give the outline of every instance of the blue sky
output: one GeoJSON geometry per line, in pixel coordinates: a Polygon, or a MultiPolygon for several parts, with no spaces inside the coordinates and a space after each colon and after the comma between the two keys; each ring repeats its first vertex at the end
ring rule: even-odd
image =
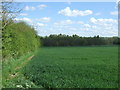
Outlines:
{"type": "Polygon", "coordinates": [[[80,36],[93,36],[98,35],[106,37],[117,36],[118,36],[117,14],[117,10],[116,3],[114,2],[25,2],[21,4],[25,7],[24,8],[22,12],[21,12],[19,16],[16,17],[16,20],[20,21],[22,20],[33,26],[36,30],[39,36],[44,36],[52,34],[62,34],[71,35],[76,34],[80,36]]]}

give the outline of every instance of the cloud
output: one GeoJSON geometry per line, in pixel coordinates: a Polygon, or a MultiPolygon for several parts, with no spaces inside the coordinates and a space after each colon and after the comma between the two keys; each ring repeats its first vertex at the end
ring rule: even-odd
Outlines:
{"type": "Polygon", "coordinates": [[[117,19],[105,18],[95,18],[93,17],[89,19],[87,23],[83,22],[84,21],[74,20],[70,20],[70,19],[58,21],[53,23],[54,24],[49,25],[49,23],[46,28],[46,25],[42,23],[38,24],[41,27],[39,28],[38,26],[38,34],[43,36],[53,34],[61,34],[59,33],[63,34],[70,35],[76,34],[82,36],[93,36],[98,35],[107,37],[105,36],[117,36],[118,34],[118,30],[117,25],[118,27],[117,23],[117,19]]]}
{"type": "Polygon", "coordinates": [[[86,24],[84,24],[85,27],[90,28],[91,26],[92,25],[86,24]]]}
{"type": "MultiPolygon", "coordinates": [[[[90,21],[86,23],[81,21],[73,21],[69,19],[67,20],[63,20],[56,22],[51,25],[49,25],[46,27],[44,27],[38,28],[38,32],[41,37],[41,35],[43,36],[53,34],[61,34],[59,33],[63,34],[70,35],[76,34],[82,36],[93,36],[98,35],[107,37],[105,36],[117,36],[118,32],[117,29],[118,31],[117,27],[116,20],[115,21],[110,19],[100,19],[102,18],[98,19],[94,18],[93,21],[94,19],[96,20],[95,23],[94,23],[90,21]],[[100,23],[101,21],[101,25],[100,23]],[[103,22],[105,23],[102,23],[103,22]]],[[[45,25],[40,25],[43,26],[45,25]]]]}
{"type": "Polygon", "coordinates": [[[28,23],[32,23],[32,20],[29,18],[23,17],[25,18],[17,18],[13,19],[19,22],[20,21],[24,21],[28,23]]]}
{"type": "MultiPolygon", "coordinates": [[[[93,28],[93,30],[96,30],[94,31],[100,35],[105,36],[117,36],[118,34],[118,23],[117,19],[111,19],[101,18],[97,19],[93,17],[89,19],[91,20],[90,21],[91,25],[93,25],[97,27],[93,28]]],[[[92,30],[92,28],[90,28],[91,30],[92,30]]]]}
{"type": "Polygon", "coordinates": [[[118,11],[114,11],[109,13],[112,15],[118,15],[118,11]]]}
{"type": "Polygon", "coordinates": [[[73,21],[69,19],[65,20],[62,20],[54,23],[54,25],[62,26],[69,25],[75,25],[80,24],[81,25],[85,23],[82,21],[73,21]]]}
{"type": "Polygon", "coordinates": [[[38,21],[44,22],[48,22],[52,19],[49,17],[42,17],[44,18],[36,19],[38,21]]]}
{"type": "Polygon", "coordinates": [[[46,24],[41,23],[37,23],[37,26],[42,27],[46,26],[46,24]]]}
{"type": "Polygon", "coordinates": [[[39,7],[37,8],[43,9],[47,7],[47,5],[41,4],[37,6],[39,7]]]}
{"type": "Polygon", "coordinates": [[[86,30],[90,30],[90,31],[97,28],[97,26],[88,24],[83,24],[83,25],[86,30]]]}
{"type": "Polygon", "coordinates": [[[79,10],[71,10],[70,7],[66,7],[65,9],[59,11],[58,14],[61,14],[67,16],[86,16],[94,13],[90,10],[81,11],[79,10]]]}
{"type": "Polygon", "coordinates": [[[95,23],[98,21],[94,18],[92,18],[91,17],[90,22],[95,23]]]}
{"type": "MultiPolygon", "coordinates": [[[[41,37],[41,35],[43,36],[53,34],[61,34],[59,33],[63,34],[70,35],[76,34],[82,36],[92,36],[96,35],[105,36],[117,36],[118,34],[118,30],[117,25],[118,27],[117,23],[117,19],[105,18],[95,18],[94,17],[90,18],[87,22],[88,23],[82,22],[84,21],[74,20],[67,19],[65,20],[57,21],[51,24],[46,24],[39,22],[35,20],[33,20],[34,24],[34,26],[33,24],[34,28],[37,28],[35,29],[41,37]]],[[[23,18],[25,19],[21,19],[26,21],[28,22],[29,21],[30,23],[30,20],[23,18]]],[[[42,18],[40,18],[40,22],[43,18],[44,21],[44,19],[47,20],[44,17],[42,18]]]]}
{"type": "Polygon", "coordinates": [[[23,9],[26,11],[33,10],[37,9],[35,7],[31,6],[27,6],[23,9]]]}
{"type": "Polygon", "coordinates": [[[111,23],[115,23],[116,25],[117,21],[116,19],[102,19],[104,18],[97,19],[93,17],[91,19],[90,17],[90,22],[95,23],[93,24],[98,24],[111,23]]]}
{"type": "Polygon", "coordinates": [[[20,16],[27,16],[29,14],[25,13],[20,13],[20,16]]]}
{"type": "Polygon", "coordinates": [[[80,21],[75,22],[78,24],[84,24],[84,22],[80,21]]]}
{"type": "Polygon", "coordinates": [[[57,22],[54,23],[54,25],[59,25],[57,26],[64,25],[62,26],[67,25],[75,23],[74,22],[68,19],[69,20],[64,20],[57,22]]]}

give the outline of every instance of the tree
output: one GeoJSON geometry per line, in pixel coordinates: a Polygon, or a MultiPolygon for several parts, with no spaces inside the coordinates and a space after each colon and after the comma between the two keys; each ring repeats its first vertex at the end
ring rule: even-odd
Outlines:
{"type": "Polygon", "coordinates": [[[1,11],[0,9],[0,14],[1,16],[0,17],[2,17],[0,21],[2,22],[2,27],[1,28],[2,30],[8,25],[12,23],[14,18],[20,13],[22,9],[20,9],[18,5],[20,5],[18,3],[14,3],[14,1],[12,0],[2,0],[1,4],[0,2],[1,11]]]}
{"type": "Polygon", "coordinates": [[[62,35],[63,34],[54,35],[53,34],[45,37],[40,37],[40,41],[41,41],[43,46],[86,46],[90,45],[88,46],[97,45],[116,45],[114,44],[119,45],[120,41],[120,39],[117,37],[108,37],[110,38],[104,37],[100,37],[99,35],[92,37],[81,37],[77,35],[71,35],[73,36],[65,35],[64,34],[62,35]]]}

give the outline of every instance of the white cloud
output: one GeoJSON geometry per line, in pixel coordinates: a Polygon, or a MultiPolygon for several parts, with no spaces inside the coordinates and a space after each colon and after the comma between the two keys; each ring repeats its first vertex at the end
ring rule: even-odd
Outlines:
{"type": "Polygon", "coordinates": [[[58,14],[61,14],[67,16],[84,16],[89,15],[94,13],[90,10],[81,11],[79,10],[71,10],[70,7],[66,7],[65,9],[59,11],[58,14]]]}
{"type": "Polygon", "coordinates": [[[23,9],[26,11],[31,10],[35,10],[36,8],[32,6],[27,6],[23,9]]]}
{"type": "Polygon", "coordinates": [[[118,15],[118,11],[114,11],[109,13],[112,15],[118,15]]]}
{"type": "Polygon", "coordinates": [[[52,19],[49,17],[42,17],[44,18],[36,19],[38,21],[44,22],[48,22],[52,19]]]}
{"type": "MultiPolygon", "coordinates": [[[[98,32],[98,35],[107,36],[117,36],[118,34],[118,23],[117,19],[111,19],[101,18],[97,19],[93,17],[94,18],[90,18],[90,21],[91,25],[95,25],[93,26],[95,27],[91,26],[93,27],[93,31],[94,29],[97,34],[98,32]]],[[[90,28],[91,29],[92,31],[92,28],[90,28]]]]}
{"type": "Polygon", "coordinates": [[[37,23],[37,26],[43,27],[47,25],[42,23],[37,23]]]}
{"type": "Polygon", "coordinates": [[[93,36],[97,35],[104,36],[117,36],[118,32],[117,24],[117,20],[115,19],[98,18],[97,18],[92,17],[92,18],[89,19],[91,20],[86,23],[78,20],[75,21],[74,19],[74,21],[69,19],[65,20],[58,21],[54,23],[52,24],[54,25],[49,25],[48,23],[47,27],[45,27],[46,25],[42,23],[38,24],[35,25],[38,25],[42,28],[38,28],[38,30],[37,30],[39,34],[40,35],[44,35],[42,36],[53,34],[61,34],[59,33],[69,35],[77,34],[81,36],[93,36]]]}
{"type": "Polygon", "coordinates": [[[75,22],[78,24],[84,24],[84,22],[80,21],[75,22]]]}
{"type": "Polygon", "coordinates": [[[32,20],[29,18],[23,17],[25,18],[15,18],[15,20],[19,22],[20,21],[24,21],[28,23],[32,23],[32,20]]]}
{"type": "Polygon", "coordinates": [[[92,18],[91,17],[90,22],[95,23],[98,21],[94,18],[92,18]]]}
{"type": "Polygon", "coordinates": [[[41,4],[37,6],[39,7],[37,8],[43,9],[47,7],[47,5],[41,4]]]}
{"type": "MultiPolygon", "coordinates": [[[[81,21],[73,21],[68,19],[69,20],[64,20],[56,22],[54,24],[47,27],[43,27],[39,28],[38,33],[39,31],[39,35],[44,35],[42,36],[53,34],[61,34],[59,33],[63,34],[70,35],[76,34],[82,36],[93,36],[97,35],[104,36],[117,36],[118,31],[116,22],[115,23],[113,19],[113,23],[112,20],[104,19],[105,20],[93,18],[96,20],[95,23],[91,22],[91,21],[86,23],[81,21]],[[105,22],[100,24],[98,23],[103,22],[103,21],[105,22]],[[79,22],[80,25],[78,25],[78,22],[79,22]]],[[[41,25],[39,26],[43,26],[45,25],[41,25]]]]}
{"type": "MultiPolygon", "coordinates": [[[[115,19],[100,18],[96,18],[92,17],[88,22],[87,20],[87,23],[77,20],[73,20],[75,21],[69,19],[65,20],[63,20],[55,22],[54,23],[49,25],[50,24],[44,24],[46,23],[37,22],[36,20],[32,21],[34,22],[34,25],[32,26],[36,27],[36,32],[37,30],[38,34],[43,36],[53,34],[64,34],[68,35],[77,34],[81,36],[92,36],[96,35],[105,36],[117,36],[118,32],[117,24],[117,20],[115,19]]],[[[23,20],[30,21],[26,19],[25,19],[23,20]]],[[[40,19],[42,19],[41,17],[40,19]]]]}
{"type": "Polygon", "coordinates": [[[86,24],[84,24],[85,27],[90,28],[91,26],[92,25],[86,24]]]}
{"type": "Polygon", "coordinates": [[[87,24],[83,24],[83,25],[86,30],[90,30],[98,28],[94,25],[87,24]]]}
{"type": "Polygon", "coordinates": [[[96,26],[90,26],[94,29],[96,29],[98,27],[96,26]]]}
{"type": "Polygon", "coordinates": [[[55,22],[54,25],[59,25],[57,26],[64,25],[62,26],[67,25],[75,23],[74,22],[68,19],[69,20],[58,21],[60,22],[55,22]]]}
{"type": "Polygon", "coordinates": [[[98,24],[111,23],[115,23],[116,25],[117,21],[116,19],[102,19],[104,18],[97,19],[93,17],[91,19],[90,17],[90,22],[95,23],[93,24],[98,24]]]}
{"type": "Polygon", "coordinates": [[[29,14],[25,13],[20,13],[20,16],[27,16],[29,14]]]}

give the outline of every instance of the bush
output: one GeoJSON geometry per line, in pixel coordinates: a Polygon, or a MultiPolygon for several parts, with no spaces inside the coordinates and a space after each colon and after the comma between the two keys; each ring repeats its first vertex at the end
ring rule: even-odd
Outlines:
{"type": "Polygon", "coordinates": [[[20,23],[14,23],[11,25],[10,25],[3,29],[2,34],[2,52],[3,58],[17,58],[27,53],[35,51],[39,46],[39,42],[38,37],[34,29],[35,28],[30,27],[30,26],[23,22],[18,22],[20,23]]]}

